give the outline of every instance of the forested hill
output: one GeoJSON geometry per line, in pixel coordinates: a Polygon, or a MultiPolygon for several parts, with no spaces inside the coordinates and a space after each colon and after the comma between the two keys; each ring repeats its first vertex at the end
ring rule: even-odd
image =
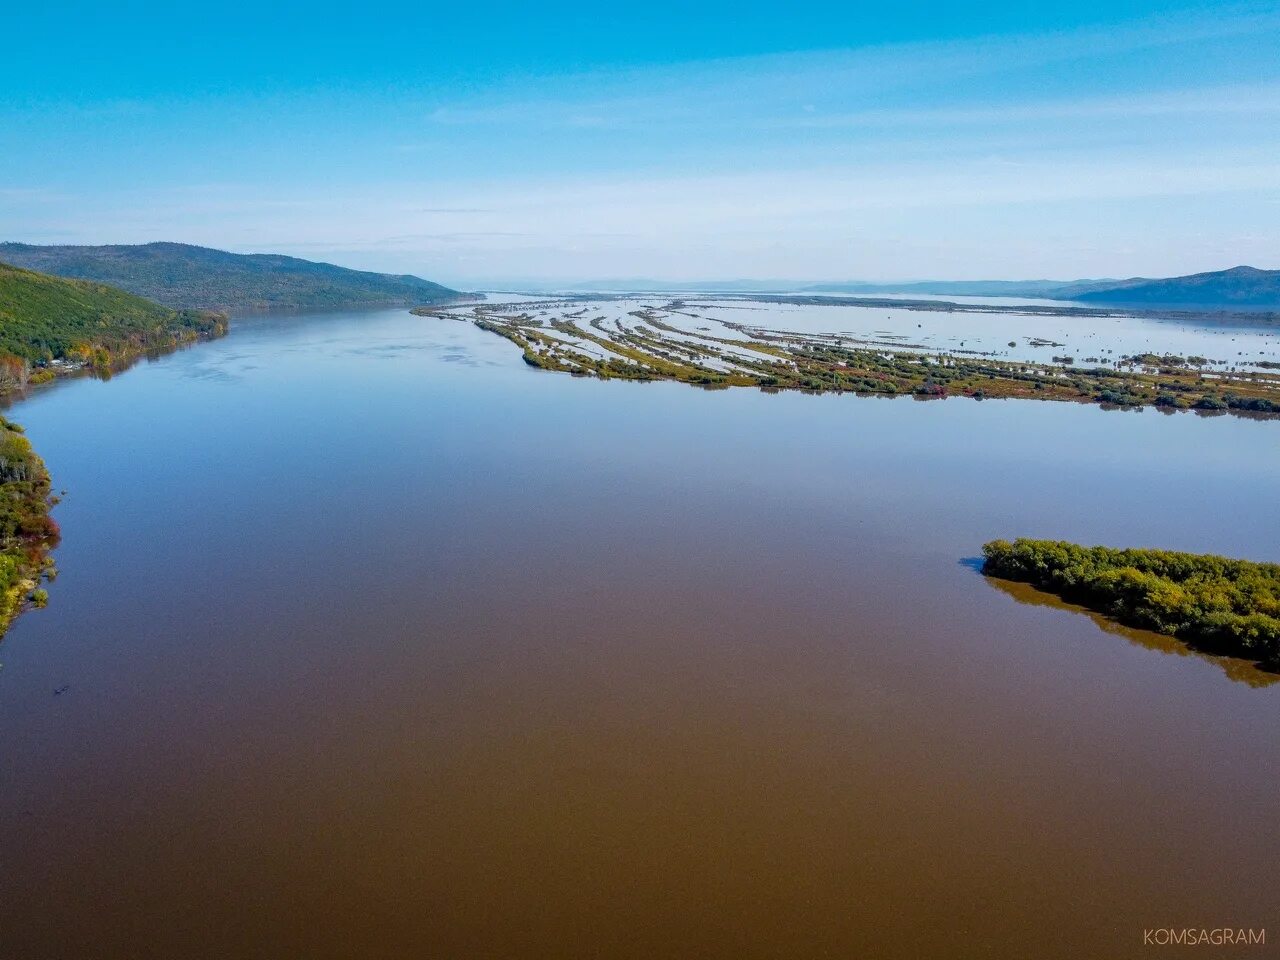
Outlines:
{"type": "Polygon", "coordinates": [[[176,310],[99,283],[55,277],[0,263],[0,392],[25,385],[30,374],[39,379],[83,366],[108,366],[119,360],[226,331],[226,316],[210,311],[176,310]]]}
{"type": "MultiPolygon", "coordinates": [[[[1245,265],[1225,270],[1164,279],[1137,278],[1116,283],[1107,287],[1065,292],[1068,298],[1085,302],[1143,304],[1189,304],[1223,306],[1280,306],[1280,270],[1263,270],[1245,265]]],[[[1052,295],[1063,296],[1062,292],[1052,295]]]]}
{"type": "Polygon", "coordinates": [[[179,243],[97,246],[41,246],[0,242],[0,261],[58,276],[104,282],[173,308],[232,310],[271,308],[320,308],[365,305],[429,304],[443,302],[459,296],[456,291],[414,276],[366,272],[281,255],[233,253],[179,243]]]}

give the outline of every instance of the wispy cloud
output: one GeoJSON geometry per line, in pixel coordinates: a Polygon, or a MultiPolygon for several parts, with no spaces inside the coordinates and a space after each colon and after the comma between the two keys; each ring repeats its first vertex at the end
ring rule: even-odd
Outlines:
{"type": "Polygon", "coordinates": [[[66,192],[44,187],[0,187],[0,202],[23,203],[35,204],[61,202],[70,198],[66,192]]]}
{"type": "Polygon", "coordinates": [[[1261,119],[1280,113],[1280,84],[1183,89],[1142,95],[1098,97],[1072,100],[1043,100],[955,107],[878,109],[818,116],[812,108],[798,116],[775,122],[777,126],[816,127],[922,126],[991,124],[1002,125],[1046,121],[1220,115],[1227,116],[1238,115],[1261,119]]]}
{"type": "Polygon", "coordinates": [[[95,140],[94,163],[85,164],[62,129],[39,138],[0,124],[0,154],[34,158],[0,190],[7,228],[25,237],[68,230],[84,241],[182,239],[241,249],[283,249],[444,276],[519,274],[714,276],[1088,275],[1192,272],[1207,255],[1259,261],[1280,250],[1275,184],[1280,182],[1280,6],[1274,3],[1051,34],[889,45],[536,76],[487,78],[464,96],[429,88],[251,98],[93,121],[117,136],[95,140]],[[110,170],[115,179],[93,191],[83,185],[110,170]],[[17,183],[53,185],[47,190],[21,189],[17,183]]]}
{"type": "MultiPolygon", "coordinates": [[[[1213,12],[1056,33],[953,41],[892,44],[856,49],[732,58],[637,69],[604,71],[522,82],[521,86],[436,106],[425,115],[430,123],[453,127],[474,126],[605,127],[620,128],[736,124],[804,112],[829,115],[813,119],[814,126],[856,122],[912,122],[911,107],[866,109],[866,105],[924,97],[955,98],[957,84],[967,84],[984,77],[1021,75],[1029,71],[1080,62],[1093,65],[1162,48],[1193,48],[1224,41],[1280,35],[1280,9],[1273,6],[1222,7],[1213,12]],[[842,104],[865,107],[842,115],[832,110],[842,104]]],[[[1214,97],[1234,89],[1204,90],[1193,88],[1138,98],[1131,108],[1152,115],[1163,109],[1172,112],[1183,97],[1192,98],[1185,111],[1248,110],[1214,97]]],[[[1125,97],[1042,102],[1038,113],[1026,106],[1027,116],[1097,116],[1125,114],[1125,97]]],[[[968,113],[959,108],[936,111],[938,120],[967,123],[993,118],[1020,99],[1007,96],[1007,104],[994,103],[968,113]]],[[[1275,110],[1274,87],[1236,88],[1260,108],[1275,110]]],[[[1078,85],[1086,75],[1073,76],[1068,86],[1078,85]]],[[[927,119],[930,111],[918,111],[918,119],[927,119]]]]}

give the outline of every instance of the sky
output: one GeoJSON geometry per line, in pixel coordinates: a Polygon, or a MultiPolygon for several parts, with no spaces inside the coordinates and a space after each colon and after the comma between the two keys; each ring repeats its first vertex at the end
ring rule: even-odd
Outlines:
{"type": "Polygon", "coordinates": [[[190,242],[241,252],[275,252],[474,287],[612,278],[797,280],[1016,279],[1177,275],[1242,264],[1280,269],[1280,3],[1184,5],[1141,1],[960,4],[552,3],[535,4],[49,4],[24,4],[5,14],[0,87],[0,239],[44,243],[190,242]]]}

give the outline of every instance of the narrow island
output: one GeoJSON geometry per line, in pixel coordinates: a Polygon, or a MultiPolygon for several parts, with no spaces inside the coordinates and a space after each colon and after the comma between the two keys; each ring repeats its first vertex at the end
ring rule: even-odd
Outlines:
{"type": "Polygon", "coordinates": [[[1054,356],[1052,362],[999,359],[973,351],[930,352],[921,345],[860,338],[848,334],[793,332],[734,322],[721,322],[724,335],[711,334],[694,307],[680,300],[630,311],[625,319],[592,316],[593,304],[570,297],[552,301],[473,304],[464,308],[423,307],[412,310],[417,315],[468,321],[515,344],[531,367],[603,379],[670,380],[717,389],[737,386],[931,399],[958,396],[981,400],[1011,398],[1081,402],[1121,408],[1154,407],[1168,411],[1188,409],[1203,413],[1227,412],[1266,417],[1280,416],[1280,374],[1267,370],[1210,369],[1205,358],[1147,354],[1119,358],[1114,365],[1081,366],[1070,356],[1054,356]]]}
{"type": "MultiPolygon", "coordinates": [[[[209,311],[171,309],[103,284],[50,276],[0,263],[0,400],[7,400],[54,378],[78,375],[109,376],[141,357],[226,333],[228,321],[226,315],[209,311]]],[[[59,529],[49,511],[55,503],[48,471],[19,425],[0,416],[0,636],[25,605],[43,606],[48,597],[40,583],[57,575],[49,554],[59,540],[59,529]]]]}
{"type": "Polygon", "coordinates": [[[1202,652],[1249,659],[1270,670],[1280,669],[1280,564],[1236,560],[1216,556],[1147,549],[1118,549],[1100,546],[1087,547],[1063,541],[1016,539],[991,541],[983,546],[983,573],[991,577],[1025,583],[1096,612],[1124,625],[1151,630],[1177,638],[1202,652]]]}

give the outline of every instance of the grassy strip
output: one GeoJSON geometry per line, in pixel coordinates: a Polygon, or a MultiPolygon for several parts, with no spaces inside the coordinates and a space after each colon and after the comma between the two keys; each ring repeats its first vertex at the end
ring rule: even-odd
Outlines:
{"type": "Polygon", "coordinates": [[[1125,624],[1177,637],[1209,652],[1248,658],[1273,668],[1280,667],[1280,565],[1169,551],[1081,546],[1067,542],[1020,539],[1011,542],[996,540],[984,545],[984,574],[1027,583],[1125,624]]]}

